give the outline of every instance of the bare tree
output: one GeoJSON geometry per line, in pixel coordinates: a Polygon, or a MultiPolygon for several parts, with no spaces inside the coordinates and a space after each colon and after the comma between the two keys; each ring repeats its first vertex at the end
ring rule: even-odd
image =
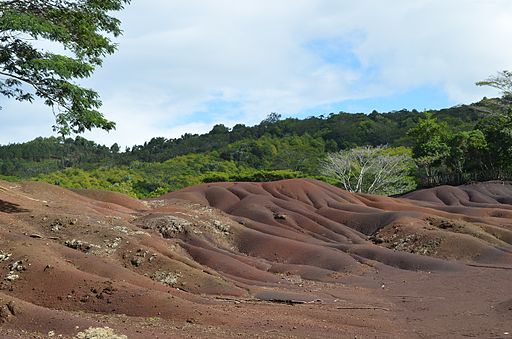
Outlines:
{"type": "Polygon", "coordinates": [[[476,85],[481,86],[488,86],[493,87],[502,91],[502,95],[505,97],[512,97],[512,72],[506,70],[497,73],[499,74],[492,76],[485,80],[477,82],[476,85]]]}
{"type": "Polygon", "coordinates": [[[500,99],[493,98],[482,100],[475,108],[480,111],[493,116],[512,116],[512,71],[503,70],[505,71],[498,72],[497,75],[491,76],[485,80],[477,82],[476,85],[481,86],[488,86],[500,90],[502,95],[500,99]]]}
{"type": "Polygon", "coordinates": [[[392,195],[405,192],[415,188],[415,183],[409,175],[414,165],[411,155],[404,152],[392,152],[393,149],[386,146],[371,147],[367,146],[331,153],[321,163],[320,170],[322,174],[339,180],[344,189],[351,192],[392,195]]]}

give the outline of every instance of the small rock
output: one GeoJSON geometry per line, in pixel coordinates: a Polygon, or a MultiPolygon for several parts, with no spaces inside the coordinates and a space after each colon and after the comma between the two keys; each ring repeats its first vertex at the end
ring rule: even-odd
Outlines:
{"type": "Polygon", "coordinates": [[[5,280],[10,281],[14,281],[18,279],[19,279],[19,275],[15,274],[11,271],[5,278],[5,280]]]}
{"type": "Polygon", "coordinates": [[[0,262],[9,260],[11,258],[12,254],[13,253],[6,253],[2,251],[0,251],[0,262]]]}
{"type": "Polygon", "coordinates": [[[15,316],[16,315],[20,312],[19,311],[17,306],[12,300],[8,302],[7,305],[6,305],[11,314],[15,316]]]}
{"type": "Polygon", "coordinates": [[[11,271],[18,271],[18,272],[26,270],[26,268],[27,267],[23,266],[23,261],[21,260],[13,263],[9,266],[11,271]]]}
{"type": "Polygon", "coordinates": [[[216,229],[221,232],[225,233],[229,233],[230,227],[227,225],[223,224],[219,221],[218,220],[214,220],[213,223],[216,229]]]}
{"type": "Polygon", "coordinates": [[[5,306],[0,307],[0,323],[2,323],[7,322],[12,315],[7,306],[8,305],[3,305],[5,306]]]}
{"type": "Polygon", "coordinates": [[[284,214],[278,213],[274,213],[274,219],[279,220],[286,220],[287,218],[288,217],[284,214]]]}
{"type": "Polygon", "coordinates": [[[15,316],[20,313],[17,307],[13,301],[11,301],[1,307],[0,308],[0,323],[2,323],[7,321],[13,316],[15,316]]]}
{"type": "Polygon", "coordinates": [[[154,280],[172,287],[176,286],[178,283],[180,277],[181,279],[181,274],[177,273],[167,272],[161,271],[157,271],[150,277],[154,280]]]}
{"type": "Polygon", "coordinates": [[[174,216],[163,216],[149,219],[144,222],[143,228],[156,230],[165,238],[172,238],[181,233],[186,233],[187,229],[191,226],[190,222],[184,219],[174,216]]]}
{"type": "Polygon", "coordinates": [[[96,247],[98,246],[96,245],[94,245],[83,242],[81,240],[71,239],[73,240],[68,240],[64,242],[65,246],[78,250],[85,252],[89,251],[93,246],[96,247]]]}
{"type": "Polygon", "coordinates": [[[136,267],[137,267],[141,266],[143,262],[143,258],[136,256],[131,259],[131,264],[136,267]]]}

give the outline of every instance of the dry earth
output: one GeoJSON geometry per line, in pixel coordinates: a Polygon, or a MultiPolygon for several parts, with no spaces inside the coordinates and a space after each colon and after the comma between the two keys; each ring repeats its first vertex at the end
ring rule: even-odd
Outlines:
{"type": "Polygon", "coordinates": [[[489,338],[512,338],[512,185],[507,183],[484,183],[458,187],[446,186],[414,192],[398,199],[350,193],[318,181],[295,179],[269,183],[214,183],[195,186],[148,201],[140,201],[116,193],[97,191],[73,191],[41,183],[11,183],[0,181],[0,336],[7,338],[195,338],[199,337],[218,338],[453,338],[466,337],[489,338]]]}

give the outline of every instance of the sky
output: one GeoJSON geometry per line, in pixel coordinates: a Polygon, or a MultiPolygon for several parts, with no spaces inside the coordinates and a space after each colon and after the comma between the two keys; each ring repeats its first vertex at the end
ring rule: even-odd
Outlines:
{"type": "MultiPolygon", "coordinates": [[[[304,117],[342,111],[370,113],[374,109],[381,112],[404,109],[423,110],[441,108],[478,101],[484,96],[500,96],[495,89],[475,86],[475,82],[484,79],[502,70],[512,70],[512,1],[507,0],[182,0],[134,0],[124,11],[114,14],[122,20],[123,36],[117,39],[118,51],[107,59],[92,77],[81,83],[98,91],[103,101],[102,111],[107,118],[117,123],[116,131],[93,130],[82,135],[101,144],[129,146],[143,143],[154,137],[176,138],[185,133],[204,133],[220,122],[230,127],[238,123],[255,125],[273,111],[285,117],[304,117]]],[[[33,104],[12,102],[0,96],[0,144],[28,141],[38,136],[55,136],[51,129],[54,119],[51,109],[38,102],[33,104]]]]}

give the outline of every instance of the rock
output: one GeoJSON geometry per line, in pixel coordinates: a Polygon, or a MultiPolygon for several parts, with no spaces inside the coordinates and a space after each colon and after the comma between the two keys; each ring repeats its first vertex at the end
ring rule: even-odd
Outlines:
{"type": "Polygon", "coordinates": [[[149,219],[145,221],[143,227],[146,229],[150,229],[157,230],[163,237],[167,238],[171,238],[179,234],[186,232],[188,227],[192,225],[188,220],[184,219],[174,216],[167,215],[165,216],[157,217],[149,219]]]}
{"type": "Polygon", "coordinates": [[[0,307],[0,323],[3,323],[8,321],[14,316],[15,316],[20,313],[18,308],[15,304],[14,301],[9,301],[8,303],[0,307]]]}
{"type": "MultiPolygon", "coordinates": [[[[60,219],[56,219],[50,224],[50,228],[52,232],[56,232],[60,231],[60,229],[64,226],[61,220],[60,219]]],[[[44,218],[43,220],[45,220],[44,218]]]]}
{"type": "Polygon", "coordinates": [[[0,262],[9,260],[11,258],[12,254],[13,253],[6,253],[2,251],[0,251],[0,262]]]}
{"type": "Polygon", "coordinates": [[[136,267],[138,267],[142,265],[143,261],[144,261],[142,257],[136,256],[131,259],[131,264],[136,267]]]}
{"type": "Polygon", "coordinates": [[[15,271],[21,272],[26,270],[26,268],[27,267],[23,266],[23,262],[24,261],[20,260],[13,263],[9,266],[10,270],[14,272],[15,271]]]}
{"type": "Polygon", "coordinates": [[[2,323],[7,322],[12,315],[11,314],[6,305],[0,307],[0,323],[2,323]]]}
{"type": "Polygon", "coordinates": [[[284,214],[280,213],[274,213],[274,219],[279,220],[286,220],[287,218],[288,217],[284,214]]]}
{"type": "Polygon", "coordinates": [[[154,280],[159,282],[170,286],[173,287],[178,283],[178,279],[181,278],[181,274],[177,273],[168,272],[162,271],[158,271],[153,274],[151,278],[154,280]]]}
{"type": "Polygon", "coordinates": [[[83,242],[79,240],[73,239],[71,240],[69,240],[65,241],[65,245],[68,247],[75,249],[79,249],[82,248],[83,244],[83,242]]]}
{"type": "Polygon", "coordinates": [[[215,227],[215,229],[223,233],[229,233],[230,227],[231,226],[222,223],[218,220],[214,220],[213,223],[215,227]]]}
{"type": "Polygon", "coordinates": [[[73,249],[79,250],[83,252],[88,252],[93,247],[100,248],[98,247],[100,246],[87,243],[80,240],[72,239],[73,240],[68,240],[64,242],[65,246],[66,246],[73,249]]]}
{"type": "Polygon", "coordinates": [[[5,278],[5,280],[10,281],[11,281],[11,282],[16,280],[19,279],[19,275],[14,273],[11,271],[5,278]]]}
{"type": "Polygon", "coordinates": [[[11,314],[15,316],[18,314],[19,314],[19,310],[16,304],[12,300],[8,302],[7,305],[6,305],[11,314]]]}

